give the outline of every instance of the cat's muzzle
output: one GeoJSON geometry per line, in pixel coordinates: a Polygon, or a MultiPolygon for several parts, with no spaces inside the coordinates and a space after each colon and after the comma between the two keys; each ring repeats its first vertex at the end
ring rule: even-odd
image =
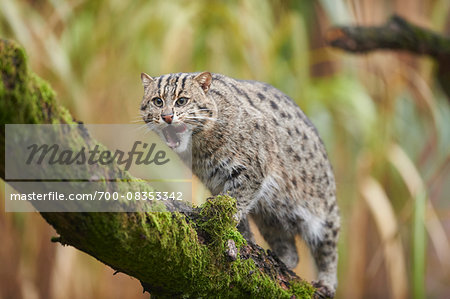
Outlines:
{"type": "Polygon", "coordinates": [[[187,129],[187,125],[180,123],[182,124],[170,124],[163,128],[162,132],[166,140],[166,144],[172,149],[177,148],[180,144],[180,139],[179,134],[180,134],[184,133],[187,129]]]}

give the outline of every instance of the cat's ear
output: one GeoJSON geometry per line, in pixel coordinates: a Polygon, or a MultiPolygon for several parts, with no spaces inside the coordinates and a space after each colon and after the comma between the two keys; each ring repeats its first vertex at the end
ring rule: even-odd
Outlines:
{"type": "Polygon", "coordinates": [[[210,72],[202,72],[194,78],[200,85],[205,93],[209,90],[212,79],[212,76],[210,72]]]}
{"type": "Polygon", "coordinates": [[[154,80],[152,77],[145,73],[141,73],[141,80],[144,87],[145,88],[151,84],[154,80]]]}

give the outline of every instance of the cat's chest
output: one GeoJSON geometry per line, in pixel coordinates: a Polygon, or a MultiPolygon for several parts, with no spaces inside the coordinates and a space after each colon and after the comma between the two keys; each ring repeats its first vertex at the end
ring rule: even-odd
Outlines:
{"type": "Polygon", "coordinates": [[[233,179],[232,175],[236,165],[237,165],[236,161],[229,157],[217,158],[219,157],[212,157],[198,156],[194,155],[192,162],[192,168],[193,172],[203,183],[211,192],[214,196],[224,192],[224,188],[227,184],[227,182],[233,179]]]}

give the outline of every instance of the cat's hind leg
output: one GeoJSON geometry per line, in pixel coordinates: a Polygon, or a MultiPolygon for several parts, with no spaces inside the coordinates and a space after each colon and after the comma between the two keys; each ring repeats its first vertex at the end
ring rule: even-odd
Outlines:
{"type": "Polygon", "coordinates": [[[335,203],[328,208],[328,213],[324,219],[314,216],[313,215],[309,221],[301,221],[300,224],[301,235],[309,247],[316,264],[318,272],[318,279],[314,284],[318,289],[319,293],[326,297],[333,297],[337,286],[337,264],[338,258],[337,245],[339,229],[340,225],[338,209],[335,203]],[[318,224],[315,226],[311,225],[314,220],[318,224]]]}
{"type": "Polygon", "coordinates": [[[270,247],[280,259],[288,268],[293,269],[299,263],[299,258],[295,242],[295,233],[283,230],[283,226],[281,224],[276,218],[265,215],[261,215],[255,214],[253,217],[263,237],[270,247]]]}

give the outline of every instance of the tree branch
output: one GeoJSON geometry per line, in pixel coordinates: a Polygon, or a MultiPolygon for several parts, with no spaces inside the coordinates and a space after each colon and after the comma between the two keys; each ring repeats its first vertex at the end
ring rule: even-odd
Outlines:
{"type": "Polygon", "coordinates": [[[395,50],[406,51],[414,54],[427,55],[433,58],[437,61],[438,71],[438,80],[447,95],[450,99],[450,39],[430,30],[414,25],[399,16],[393,16],[382,26],[373,27],[359,26],[348,26],[336,27],[329,30],[326,35],[326,40],[331,46],[355,53],[365,53],[376,50],[395,50]]]}
{"type": "MultiPolygon", "coordinates": [[[[45,220],[54,227],[60,236],[52,240],[65,245],[70,245],[92,256],[114,269],[139,279],[146,290],[157,296],[168,297],[188,296],[193,297],[240,297],[244,296],[272,298],[310,298],[314,293],[315,289],[292,273],[273,255],[254,244],[246,242],[237,230],[233,216],[236,212],[235,200],[226,196],[219,196],[214,199],[210,199],[200,208],[167,203],[156,208],[163,212],[109,213],[41,213],[45,220]]],[[[4,124],[33,124],[54,123],[76,124],[66,109],[56,103],[54,93],[48,85],[29,70],[25,53],[15,42],[0,39],[0,117],[4,124]]],[[[125,181],[121,186],[123,192],[152,191],[151,187],[120,169],[116,164],[112,168],[96,169],[96,173],[105,173],[105,179],[110,171],[118,172],[125,181]]],[[[92,139],[81,125],[70,131],[70,137],[74,145],[83,145],[89,148],[99,143],[92,139]]],[[[0,155],[1,178],[5,179],[5,125],[0,135],[2,145],[0,155]]],[[[6,181],[20,190],[21,185],[6,181]]],[[[105,180],[105,189],[110,188],[108,180],[105,180]]],[[[41,187],[43,192],[47,187],[43,181],[41,187]]],[[[81,192],[65,189],[66,192],[81,192]]],[[[70,184],[64,187],[71,188],[70,184]]]]}

